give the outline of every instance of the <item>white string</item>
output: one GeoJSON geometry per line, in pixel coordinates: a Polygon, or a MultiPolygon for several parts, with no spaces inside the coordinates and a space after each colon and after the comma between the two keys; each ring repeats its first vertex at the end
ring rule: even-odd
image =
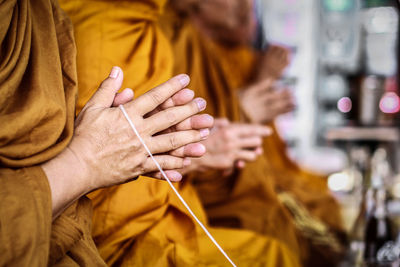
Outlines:
{"type": "Polygon", "coordinates": [[[164,178],[177,196],[192,216],[210,239],[220,251],[231,264],[232,266],[236,267],[236,266],[232,260],[231,260],[227,254],[217,242],[207,229],[202,223],[196,216],[182,197],[173,185],[159,164],[155,159],[150,151],[144,141],[139,134],[124,108],[123,105],[119,105],[119,107],[127,120],[129,124],[148,154],[154,162],[164,178]]]}

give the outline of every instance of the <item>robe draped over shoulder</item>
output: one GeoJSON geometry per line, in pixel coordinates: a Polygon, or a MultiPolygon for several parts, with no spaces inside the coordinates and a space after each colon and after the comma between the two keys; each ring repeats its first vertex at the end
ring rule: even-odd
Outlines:
{"type": "Polygon", "coordinates": [[[105,266],[91,238],[91,207],[90,200],[84,197],[73,204],[56,219],[52,222],[51,194],[46,175],[39,165],[59,154],[69,143],[73,134],[77,85],[75,58],[76,54],[71,22],[60,8],[57,1],[49,0],[9,0],[0,4],[0,181],[0,266],[85,266],[105,266]]]}

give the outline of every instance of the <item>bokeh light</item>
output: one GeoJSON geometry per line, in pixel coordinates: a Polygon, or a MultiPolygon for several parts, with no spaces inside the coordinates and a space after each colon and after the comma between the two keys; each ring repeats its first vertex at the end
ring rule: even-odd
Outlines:
{"type": "Polygon", "coordinates": [[[344,172],[340,172],[332,174],[328,177],[328,186],[331,191],[347,191],[351,190],[354,184],[354,180],[352,176],[350,176],[348,172],[342,171],[344,172]]]}
{"type": "Polygon", "coordinates": [[[343,97],[338,100],[337,105],[338,110],[343,113],[347,113],[351,111],[352,107],[352,102],[350,98],[348,97],[343,97]]]}
{"type": "Polygon", "coordinates": [[[388,92],[384,94],[381,99],[379,105],[380,110],[385,113],[397,113],[400,109],[400,99],[398,95],[396,93],[392,92],[388,92]]]}

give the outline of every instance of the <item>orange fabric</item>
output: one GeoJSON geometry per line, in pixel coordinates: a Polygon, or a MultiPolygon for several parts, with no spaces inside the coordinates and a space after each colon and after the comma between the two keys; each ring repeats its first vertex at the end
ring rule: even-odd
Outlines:
{"type": "Polygon", "coordinates": [[[133,88],[137,97],[150,88],[163,82],[170,78],[173,61],[171,60],[172,56],[168,42],[161,33],[159,28],[154,25],[161,13],[166,0],[146,0],[142,1],[120,0],[60,0],[61,4],[73,21],[76,41],[78,49],[77,63],[79,87],[84,89],[78,92],[79,96],[77,106],[77,112],[79,112],[95,91],[98,86],[98,82],[104,78],[104,74],[108,72],[113,65],[118,65],[123,69],[125,74],[122,88],[133,88]]]}
{"type": "MultiPolygon", "coordinates": [[[[190,175],[204,205],[211,224],[217,226],[223,227],[227,226],[246,229],[277,238],[283,242],[296,254],[300,254],[306,266],[311,252],[302,235],[295,227],[291,213],[279,202],[278,193],[282,191],[291,193],[301,204],[306,206],[310,213],[323,221],[335,230],[341,231],[341,220],[337,203],[330,194],[323,178],[306,172],[300,168],[287,157],[285,145],[276,132],[264,140],[264,155],[259,158],[255,162],[247,164],[243,171],[237,171],[229,177],[223,177],[222,173],[217,171],[190,175]]],[[[175,55],[174,73],[187,72],[192,78],[191,86],[199,96],[203,97],[209,102],[206,112],[216,117],[226,117],[232,121],[240,121],[241,119],[236,91],[250,82],[256,67],[255,53],[247,47],[227,47],[212,40],[202,34],[195,28],[190,19],[171,11],[163,20],[164,30],[172,41],[175,55]]]]}
{"type": "Polygon", "coordinates": [[[0,63],[0,200],[0,266],[51,266],[61,265],[66,266],[89,265],[105,266],[97,251],[90,234],[91,205],[87,198],[82,198],[52,222],[51,194],[46,175],[38,165],[54,157],[64,149],[72,138],[77,87],[76,80],[75,49],[71,23],[59,7],[57,1],[49,0],[30,1],[26,0],[15,1],[11,0],[0,3],[0,40],[1,44],[0,63]]]}
{"type": "MultiPolygon", "coordinates": [[[[141,177],[137,181],[94,192],[90,196],[94,203],[94,224],[93,235],[102,256],[110,266],[224,266],[227,262],[194,221],[166,183],[162,181],[141,177]]],[[[78,50],[79,94],[80,108],[94,92],[94,82],[99,75],[103,76],[113,65],[120,65],[124,71],[125,80],[124,85],[133,88],[136,94],[140,94],[164,81],[172,75],[173,57],[170,45],[158,26],[157,17],[165,2],[161,0],[123,1],[105,1],[66,0],[61,2],[74,24],[78,50]]],[[[247,231],[222,229],[210,229],[217,239],[236,263],[240,266],[298,266],[298,258],[283,245],[275,239],[263,237],[247,231]]],[[[192,185],[186,181],[175,185],[202,222],[206,223],[207,219],[199,199],[192,185]]]]}

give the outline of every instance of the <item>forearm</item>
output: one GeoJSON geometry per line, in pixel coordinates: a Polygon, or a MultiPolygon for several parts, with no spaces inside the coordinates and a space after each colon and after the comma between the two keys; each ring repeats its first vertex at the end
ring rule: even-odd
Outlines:
{"type": "Polygon", "coordinates": [[[88,172],[84,166],[73,152],[68,147],[56,157],[49,161],[41,165],[47,177],[51,191],[52,207],[53,219],[59,216],[68,206],[81,197],[92,190],[91,186],[87,178],[88,172]]]}

